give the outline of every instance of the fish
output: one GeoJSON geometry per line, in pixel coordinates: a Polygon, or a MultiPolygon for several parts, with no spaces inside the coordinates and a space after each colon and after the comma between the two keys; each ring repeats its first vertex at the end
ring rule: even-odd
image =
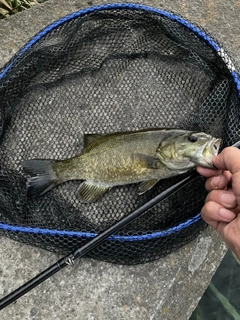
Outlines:
{"type": "Polygon", "coordinates": [[[221,143],[221,139],[213,137],[207,133],[191,131],[180,129],[171,129],[153,128],[143,130],[124,132],[117,132],[106,134],[86,134],[84,137],[84,148],[80,154],[71,158],[61,160],[47,159],[30,159],[22,161],[22,168],[24,173],[30,176],[27,180],[27,195],[29,198],[36,199],[60,184],[64,183],[71,180],[84,180],[78,189],[78,193],[82,201],[88,203],[96,201],[106,193],[112,187],[130,184],[140,183],[138,193],[140,195],[152,189],[160,180],[182,174],[199,165],[210,168],[214,168],[212,161],[213,156],[217,155],[221,143]]]}

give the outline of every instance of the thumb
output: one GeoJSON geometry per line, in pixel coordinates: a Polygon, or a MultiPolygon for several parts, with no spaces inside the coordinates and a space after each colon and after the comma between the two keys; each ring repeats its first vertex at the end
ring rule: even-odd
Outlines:
{"type": "Polygon", "coordinates": [[[234,174],[238,172],[240,172],[240,151],[238,148],[232,147],[228,147],[224,149],[223,150],[220,154],[213,158],[213,163],[217,169],[223,170],[227,170],[234,174]]]}

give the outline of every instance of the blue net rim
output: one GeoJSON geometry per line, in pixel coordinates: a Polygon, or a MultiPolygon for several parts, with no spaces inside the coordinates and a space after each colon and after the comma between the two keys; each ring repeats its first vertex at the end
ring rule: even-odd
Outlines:
{"type": "MultiPolygon", "coordinates": [[[[70,14],[54,22],[42,30],[29,40],[18,52],[12,60],[12,61],[5,65],[5,66],[0,73],[0,79],[3,79],[11,68],[13,68],[16,61],[26,51],[52,30],[69,21],[97,11],[112,10],[119,10],[124,9],[145,11],[163,16],[164,16],[185,26],[193,32],[213,49],[218,52],[221,57],[228,68],[233,78],[239,97],[240,95],[240,81],[231,60],[222,48],[200,29],[181,17],[169,12],[149,6],[131,3],[112,3],[110,4],[104,4],[86,8],[70,14]]],[[[0,223],[0,230],[7,232],[30,233],[40,235],[85,238],[94,238],[99,234],[92,232],[82,232],[53,229],[49,229],[21,226],[16,226],[10,224],[0,223]]],[[[108,240],[126,241],[139,241],[155,239],[167,236],[185,229],[201,220],[200,213],[187,220],[173,227],[171,227],[165,230],[139,235],[113,235],[108,238],[108,240]]]]}
{"type": "MultiPolygon", "coordinates": [[[[99,234],[92,232],[87,232],[71,231],[55,229],[50,229],[31,227],[21,226],[17,226],[9,224],[0,223],[0,230],[7,232],[24,233],[49,236],[67,237],[89,239],[96,237],[99,234]]],[[[106,240],[124,242],[143,241],[157,239],[163,237],[165,237],[178,232],[181,230],[185,229],[197,222],[201,220],[200,214],[197,215],[173,227],[161,231],[157,231],[153,233],[148,233],[140,235],[112,235],[106,240]]]]}

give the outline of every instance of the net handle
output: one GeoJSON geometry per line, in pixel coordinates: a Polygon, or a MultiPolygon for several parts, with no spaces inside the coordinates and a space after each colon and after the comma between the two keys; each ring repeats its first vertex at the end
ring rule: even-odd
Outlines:
{"type": "MultiPolygon", "coordinates": [[[[73,264],[75,259],[79,258],[83,256],[99,246],[101,244],[111,235],[119,231],[123,227],[135,219],[178,190],[183,187],[192,180],[198,176],[197,170],[193,170],[190,174],[180,181],[165,190],[140,207],[105,230],[89,241],[84,245],[65,257],[60,259],[54,264],[49,267],[11,293],[4,297],[0,301],[0,310],[1,310],[40,284],[65,267],[73,264]]],[[[231,146],[235,147],[240,148],[240,140],[231,146]]]]}

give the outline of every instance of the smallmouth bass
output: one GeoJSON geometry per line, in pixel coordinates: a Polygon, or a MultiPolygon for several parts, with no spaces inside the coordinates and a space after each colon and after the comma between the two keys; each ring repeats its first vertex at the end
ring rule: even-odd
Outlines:
{"type": "Polygon", "coordinates": [[[119,132],[102,135],[95,134],[85,135],[85,145],[81,153],[74,157],[63,160],[54,160],[38,159],[26,160],[22,162],[22,167],[24,172],[31,176],[27,181],[27,193],[29,197],[34,198],[41,196],[56,186],[70,180],[85,180],[80,186],[78,190],[81,200],[85,202],[93,202],[100,198],[110,187],[141,182],[139,189],[139,194],[142,194],[152,188],[159,180],[182,174],[199,165],[210,168],[214,168],[212,161],[212,157],[217,155],[220,145],[222,139],[217,139],[206,133],[174,129],[147,129],[133,132],[119,132]]]}

